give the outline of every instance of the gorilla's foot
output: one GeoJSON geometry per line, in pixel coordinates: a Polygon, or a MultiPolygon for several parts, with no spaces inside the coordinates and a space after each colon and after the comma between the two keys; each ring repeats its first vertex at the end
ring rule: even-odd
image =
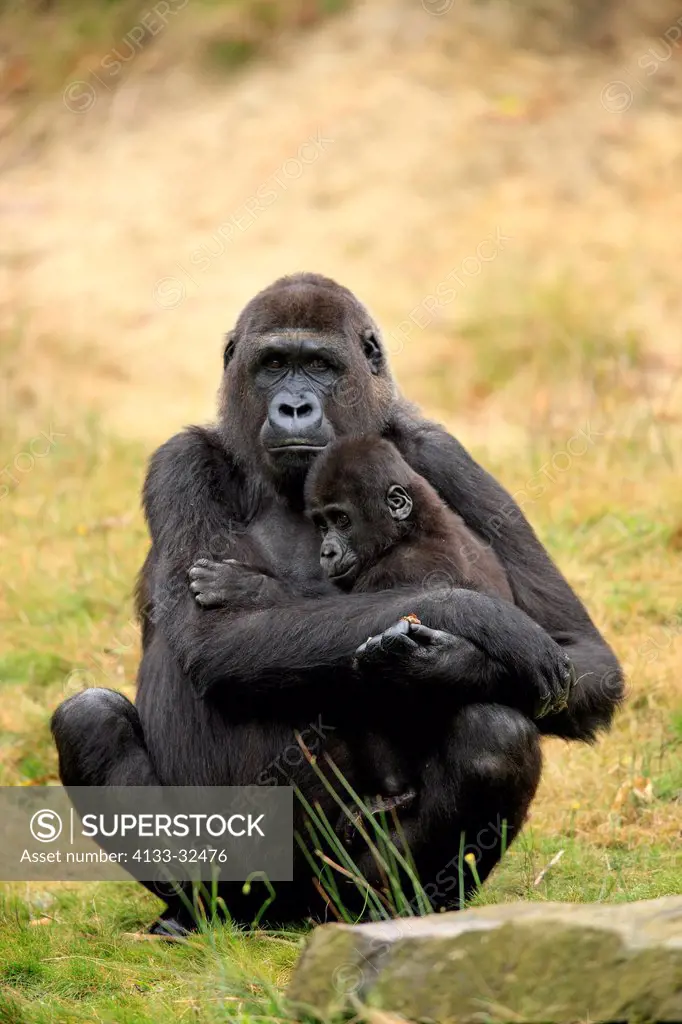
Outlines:
{"type": "MultiPolygon", "coordinates": [[[[388,796],[379,796],[366,800],[364,807],[352,806],[350,818],[344,813],[342,813],[337,824],[337,830],[340,834],[345,846],[349,847],[355,844],[360,837],[359,828],[363,826],[370,829],[370,837],[373,838],[373,830],[368,818],[395,810],[401,807],[409,807],[416,798],[416,791],[408,788],[405,792],[388,796]]],[[[395,830],[391,828],[388,834],[390,841],[394,841],[395,830]]]]}
{"type": "Polygon", "coordinates": [[[185,907],[173,907],[166,910],[147,930],[147,934],[161,938],[165,938],[170,940],[183,938],[197,930],[197,922],[185,907]]]}

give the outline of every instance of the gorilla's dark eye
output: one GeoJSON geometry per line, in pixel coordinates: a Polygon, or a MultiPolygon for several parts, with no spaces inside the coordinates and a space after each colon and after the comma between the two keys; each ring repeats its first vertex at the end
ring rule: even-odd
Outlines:
{"type": "Polygon", "coordinates": [[[314,513],[312,516],[312,520],[313,524],[320,532],[325,533],[327,529],[327,525],[325,520],[323,516],[314,513]]]}
{"type": "Polygon", "coordinates": [[[262,362],[262,366],[267,369],[274,370],[278,370],[284,368],[284,363],[283,359],[275,355],[269,355],[264,358],[262,362]]]}
{"type": "Polygon", "coordinates": [[[344,513],[339,513],[336,519],[336,523],[338,527],[344,529],[350,526],[350,520],[348,516],[344,513]]]}
{"type": "Polygon", "coordinates": [[[319,356],[312,359],[308,362],[308,367],[313,370],[321,371],[325,371],[329,369],[330,365],[327,360],[319,356]]]}

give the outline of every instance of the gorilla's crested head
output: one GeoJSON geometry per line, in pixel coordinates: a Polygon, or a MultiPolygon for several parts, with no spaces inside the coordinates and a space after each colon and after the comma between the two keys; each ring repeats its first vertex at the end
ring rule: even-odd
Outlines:
{"type": "Polygon", "coordinates": [[[225,441],[241,463],[259,466],[280,480],[284,476],[301,481],[312,459],[335,439],[382,432],[396,394],[377,326],[365,308],[348,289],[321,275],[304,273],[281,278],[254,297],[245,307],[227,338],[224,354],[224,375],[220,398],[220,424],[225,441]]]}

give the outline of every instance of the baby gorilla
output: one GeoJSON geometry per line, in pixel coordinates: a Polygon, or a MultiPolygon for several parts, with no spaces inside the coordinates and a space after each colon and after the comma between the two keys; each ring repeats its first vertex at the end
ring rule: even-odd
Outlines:
{"type": "MultiPolygon", "coordinates": [[[[431,485],[413,470],[390,442],[377,438],[346,439],[333,443],[315,460],[306,480],[305,492],[308,514],[321,531],[320,563],[328,578],[343,591],[372,592],[411,586],[446,586],[473,590],[514,601],[506,574],[494,551],[469,530],[462,518],[445,504],[431,485]]],[[[388,810],[411,802],[414,795],[410,781],[394,754],[394,746],[370,730],[362,754],[366,791],[382,794],[370,803],[372,811],[388,810]]],[[[403,620],[395,627],[396,632],[419,637],[429,633],[407,607],[403,620]]],[[[367,706],[367,718],[382,721],[382,709],[367,706]]]]}
{"type": "Polygon", "coordinates": [[[322,533],[320,563],[327,576],[338,587],[356,592],[373,592],[409,585],[444,585],[475,590],[514,601],[505,571],[493,551],[468,528],[461,517],[445,504],[431,485],[410,467],[391,443],[378,437],[337,441],[315,460],[306,480],[306,501],[309,515],[322,533]]]}

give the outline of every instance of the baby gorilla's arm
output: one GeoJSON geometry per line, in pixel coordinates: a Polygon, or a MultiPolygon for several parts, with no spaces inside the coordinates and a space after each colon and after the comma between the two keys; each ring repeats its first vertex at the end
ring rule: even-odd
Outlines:
{"type": "Polygon", "coordinates": [[[204,608],[228,607],[235,610],[254,608],[262,609],[268,606],[277,604],[290,595],[287,588],[279,581],[232,558],[219,562],[200,558],[189,571],[190,587],[197,603],[204,608]]]}

